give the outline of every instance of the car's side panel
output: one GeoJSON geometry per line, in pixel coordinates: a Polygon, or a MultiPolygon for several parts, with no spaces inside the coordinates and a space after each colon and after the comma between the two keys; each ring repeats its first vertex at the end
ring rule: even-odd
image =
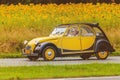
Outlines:
{"type": "Polygon", "coordinates": [[[93,47],[96,37],[94,30],[89,26],[83,25],[81,25],[80,30],[81,32],[80,37],[81,41],[80,39],[81,43],[81,47],[82,45],[81,49],[82,51],[89,50],[89,49],[93,50],[92,45],[93,47]]]}
{"type": "Polygon", "coordinates": [[[79,28],[78,25],[71,25],[67,30],[66,34],[68,35],[64,35],[61,40],[62,54],[73,54],[77,52],[79,53],[81,49],[80,38],[79,32],[79,28]]]}
{"type": "Polygon", "coordinates": [[[85,36],[81,36],[81,40],[82,50],[86,50],[93,46],[95,40],[95,36],[89,36],[85,37],[87,36],[83,37],[85,36]]]}
{"type": "Polygon", "coordinates": [[[76,52],[80,52],[81,48],[80,43],[80,37],[79,36],[71,37],[65,37],[67,36],[63,37],[61,42],[63,53],[64,54],[67,52],[73,52],[71,53],[76,52]]]}

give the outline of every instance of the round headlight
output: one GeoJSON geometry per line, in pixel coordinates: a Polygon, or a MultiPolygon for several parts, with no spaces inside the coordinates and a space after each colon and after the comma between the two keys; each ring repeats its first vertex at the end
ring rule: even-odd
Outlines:
{"type": "Polygon", "coordinates": [[[24,42],[24,44],[25,46],[28,42],[26,39],[24,42]]]}
{"type": "Polygon", "coordinates": [[[39,42],[40,41],[35,41],[35,45],[37,45],[39,42]]]}

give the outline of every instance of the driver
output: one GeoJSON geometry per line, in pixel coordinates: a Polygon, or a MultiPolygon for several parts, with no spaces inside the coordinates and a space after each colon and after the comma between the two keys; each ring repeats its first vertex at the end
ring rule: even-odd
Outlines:
{"type": "Polygon", "coordinates": [[[68,36],[77,36],[79,32],[78,29],[79,28],[74,27],[72,28],[68,31],[68,36]]]}
{"type": "Polygon", "coordinates": [[[77,36],[79,32],[77,28],[74,28],[73,35],[73,36],[77,36]]]}

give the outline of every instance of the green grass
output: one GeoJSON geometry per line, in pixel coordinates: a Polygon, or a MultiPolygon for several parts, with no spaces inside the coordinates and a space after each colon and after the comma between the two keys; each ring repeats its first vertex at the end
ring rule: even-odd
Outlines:
{"type": "Polygon", "coordinates": [[[120,56],[120,52],[112,52],[114,53],[110,54],[110,56],[120,56]]]}
{"type": "Polygon", "coordinates": [[[21,53],[15,52],[17,53],[0,53],[0,58],[22,58],[25,57],[21,54],[23,53],[21,53]]]}
{"type": "Polygon", "coordinates": [[[20,67],[0,67],[0,79],[8,79],[15,80],[19,79],[34,78],[60,78],[75,77],[82,77],[97,76],[116,76],[120,75],[120,64],[109,64],[111,63],[104,64],[92,63],[94,64],[89,64],[73,65],[68,65],[54,66],[50,65],[42,66],[32,66],[26,67],[28,66],[20,67]]]}

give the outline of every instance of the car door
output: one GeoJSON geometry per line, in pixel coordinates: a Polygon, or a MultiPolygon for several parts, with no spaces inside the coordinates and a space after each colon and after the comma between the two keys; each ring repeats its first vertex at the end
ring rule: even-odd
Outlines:
{"type": "Polygon", "coordinates": [[[93,48],[96,36],[95,37],[95,33],[93,29],[91,29],[93,28],[87,25],[81,25],[80,28],[80,32],[81,46],[81,50],[87,52],[88,51],[89,52],[93,52],[93,48]]]}
{"type": "Polygon", "coordinates": [[[71,25],[68,29],[65,35],[65,37],[64,35],[61,42],[62,48],[62,53],[65,54],[70,54],[79,53],[81,49],[80,42],[80,37],[79,30],[80,32],[78,25],[71,25]]]}

